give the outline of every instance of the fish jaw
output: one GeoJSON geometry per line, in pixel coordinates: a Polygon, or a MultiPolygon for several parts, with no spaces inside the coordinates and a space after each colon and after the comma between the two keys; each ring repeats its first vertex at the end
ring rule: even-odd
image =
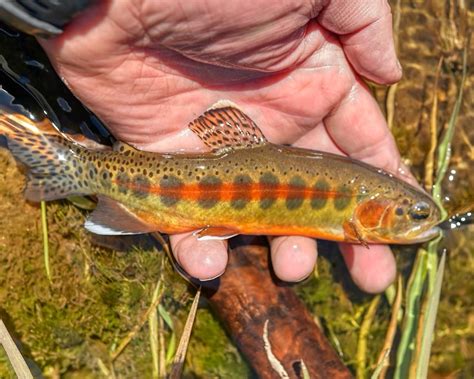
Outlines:
{"type": "Polygon", "coordinates": [[[441,232],[442,231],[438,226],[434,226],[422,232],[415,237],[413,238],[409,238],[407,242],[408,244],[415,243],[420,243],[429,241],[433,239],[438,236],[441,232]]]}
{"type": "Polygon", "coordinates": [[[442,231],[438,226],[434,226],[421,232],[417,231],[413,231],[404,235],[395,238],[391,238],[381,239],[375,243],[397,244],[402,245],[406,245],[422,243],[429,241],[437,237],[442,231]]]}

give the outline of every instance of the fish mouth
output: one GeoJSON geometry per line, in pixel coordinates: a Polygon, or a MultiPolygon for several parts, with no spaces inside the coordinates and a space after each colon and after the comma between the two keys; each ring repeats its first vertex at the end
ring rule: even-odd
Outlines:
{"type": "Polygon", "coordinates": [[[431,228],[424,231],[419,234],[418,234],[413,238],[409,238],[409,243],[416,243],[425,242],[431,240],[439,235],[442,231],[441,227],[435,226],[431,228]]]}

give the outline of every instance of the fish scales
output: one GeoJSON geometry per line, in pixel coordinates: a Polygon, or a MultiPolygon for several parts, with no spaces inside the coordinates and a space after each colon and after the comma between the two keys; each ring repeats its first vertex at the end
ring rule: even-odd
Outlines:
{"type": "Polygon", "coordinates": [[[236,108],[228,106],[209,110],[189,126],[212,149],[213,153],[195,154],[162,154],[140,151],[120,142],[111,150],[105,148],[89,149],[71,137],[66,138],[46,126],[26,135],[4,132],[11,141],[9,147],[19,160],[31,167],[33,179],[38,176],[38,169],[33,161],[15,150],[15,142],[31,155],[38,152],[39,161],[51,163],[54,174],[49,184],[45,179],[31,181],[30,197],[34,199],[63,197],[74,194],[95,194],[99,196],[99,206],[92,216],[88,226],[93,232],[126,233],[157,231],[172,233],[200,230],[201,236],[225,237],[236,234],[300,235],[360,243],[412,241],[436,224],[438,210],[428,195],[385,172],[357,161],[336,155],[268,143],[252,120],[236,108]],[[400,228],[396,219],[410,214],[410,210],[420,204],[429,206],[428,216],[416,221],[407,219],[412,225],[405,225],[402,238],[391,235],[390,228],[400,228]],[[30,152],[27,143],[43,148],[30,152]],[[48,151],[48,143],[56,146],[48,151]],[[61,163],[58,169],[58,156],[61,163]]]}

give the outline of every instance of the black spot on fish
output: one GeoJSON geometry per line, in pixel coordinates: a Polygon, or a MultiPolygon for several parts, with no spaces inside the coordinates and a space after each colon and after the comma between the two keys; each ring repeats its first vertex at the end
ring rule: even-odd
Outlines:
{"type": "Polygon", "coordinates": [[[97,174],[97,169],[94,164],[90,163],[87,165],[88,175],[90,180],[95,179],[95,178],[97,174]]]}
{"type": "Polygon", "coordinates": [[[311,198],[311,207],[314,209],[321,209],[326,205],[327,201],[328,191],[330,190],[330,186],[328,182],[327,182],[323,179],[319,179],[313,187],[313,191],[314,191],[311,198]]]}
{"type": "Polygon", "coordinates": [[[334,205],[335,209],[339,210],[343,210],[344,209],[350,204],[351,200],[351,192],[350,190],[347,186],[343,185],[337,188],[337,195],[335,199],[334,200],[334,205]]]}
{"type": "Polygon", "coordinates": [[[208,209],[213,207],[219,202],[220,198],[222,183],[221,179],[215,176],[210,175],[202,178],[199,184],[201,194],[198,202],[201,207],[208,209]]]}
{"type": "Polygon", "coordinates": [[[125,194],[128,192],[128,188],[130,184],[130,179],[128,175],[125,173],[123,172],[118,174],[116,178],[119,193],[125,194]]]}
{"type": "Polygon", "coordinates": [[[278,177],[270,172],[266,172],[261,175],[259,182],[262,186],[261,190],[260,207],[262,209],[267,209],[271,207],[275,203],[277,199],[277,195],[275,191],[280,183],[278,177]]]}
{"type": "Polygon", "coordinates": [[[230,204],[234,209],[240,210],[246,207],[246,205],[250,202],[251,198],[250,189],[251,189],[252,181],[251,177],[248,175],[242,174],[244,175],[237,175],[234,179],[233,184],[236,186],[230,204]]]}
{"type": "Polygon", "coordinates": [[[138,175],[134,177],[133,182],[133,192],[138,198],[142,199],[146,198],[149,194],[150,187],[150,183],[147,177],[143,175],[138,175]]]}
{"type": "Polygon", "coordinates": [[[289,189],[286,201],[286,206],[288,210],[294,210],[299,208],[303,204],[304,198],[303,190],[307,183],[299,176],[295,176],[290,179],[289,185],[289,189]]]}
{"type": "Polygon", "coordinates": [[[111,185],[110,176],[108,171],[102,170],[100,173],[100,184],[103,188],[107,190],[110,189],[111,185]]]}
{"type": "Polygon", "coordinates": [[[164,176],[160,182],[160,186],[162,190],[160,197],[161,202],[166,206],[170,207],[174,205],[179,202],[180,198],[180,191],[183,183],[180,179],[175,176],[168,176],[164,176]]]}

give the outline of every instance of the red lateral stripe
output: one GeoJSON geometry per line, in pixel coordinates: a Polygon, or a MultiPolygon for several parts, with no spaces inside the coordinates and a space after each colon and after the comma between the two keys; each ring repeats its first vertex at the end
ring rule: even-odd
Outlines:
{"type": "Polygon", "coordinates": [[[304,187],[289,185],[272,185],[257,183],[251,183],[235,184],[231,183],[213,184],[185,184],[176,186],[166,187],[158,185],[147,186],[132,182],[122,182],[114,179],[115,184],[132,191],[146,192],[155,195],[172,197],[181,200],[195,201],[202,200],[211,200],[230,201],[238,199],[249,201],[258,201],[265,198],[284,199],[290,198],[294,199],[298,198],[309,199],[319,198],[330,199],[345,197],[351,197],[352,193],[347,193],[335,191],[323,191],[308,187],[304,187]]]}

